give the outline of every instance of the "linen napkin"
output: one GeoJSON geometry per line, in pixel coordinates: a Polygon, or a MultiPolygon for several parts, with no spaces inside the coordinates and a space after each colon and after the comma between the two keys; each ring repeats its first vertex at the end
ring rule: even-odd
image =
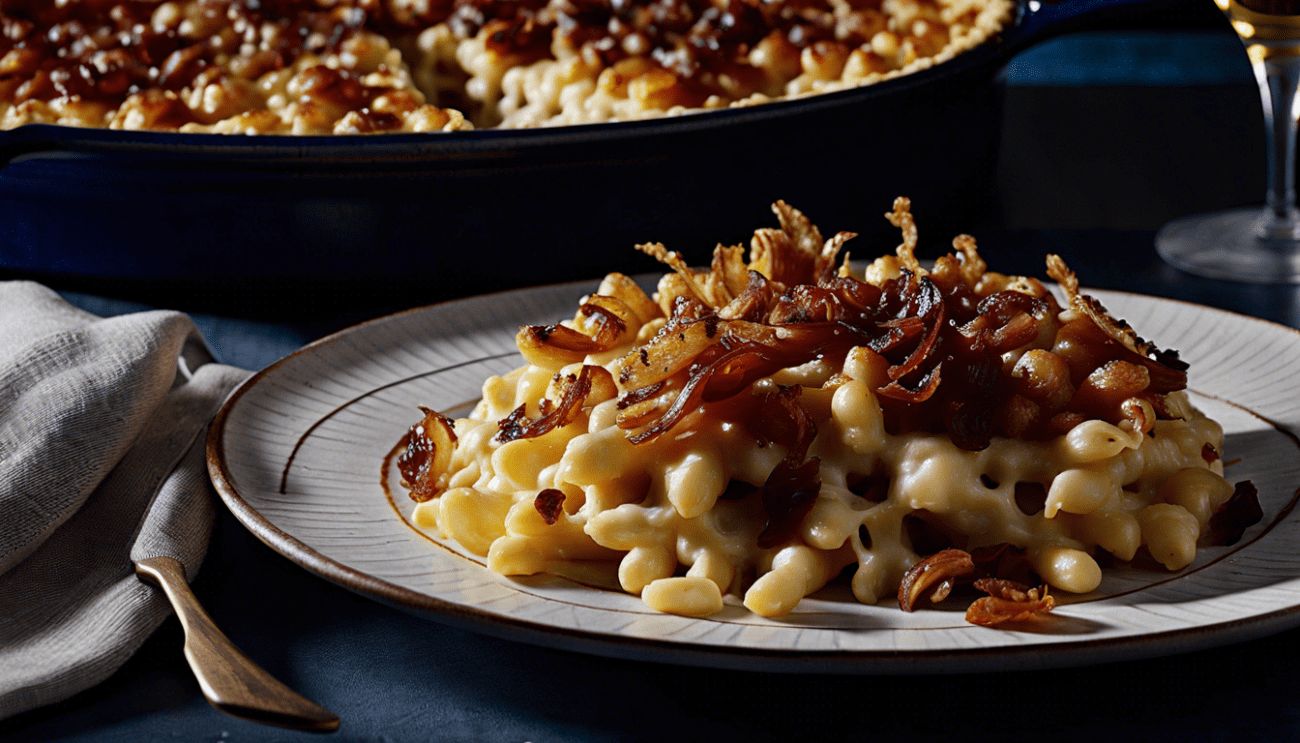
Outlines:
{"type": "Polygon", "coordinates": [[[178,312],[153,311],[102,319],[73,307],[48,288],[29,282],[0,282],[0,719],[68,697],[109,677],[172,612],[163,592],[136,579],[132,560],[161,555],[179,558],[192,580],[205,553],[217,506],[206,471],[204,441],[208,423],[227,395],[249,373],[214,362],[191,318],[178,312]]]}

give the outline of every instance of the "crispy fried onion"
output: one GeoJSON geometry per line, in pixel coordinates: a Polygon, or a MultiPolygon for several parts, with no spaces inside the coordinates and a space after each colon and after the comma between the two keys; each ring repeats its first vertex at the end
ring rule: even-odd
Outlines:
{"type": "Polygon", "coordinates": [[[969,235],[954,239],[955,255],[942,256],[928,273],[916,262],[917,232],[907,199],[898,199],[887,218],[903,232],[898,276],[875,285],[835,271],[834,262],[849,234],[842,233],[826,243],[804,216],[781,202],[775,207],[782,229],[757,231],[743,284],[738,249],[718,247],[709,271],[695,271],[661,246],[641,246],[675,269],[661,284],[657,302],[671,315],[655,336],[619,361],[616,374],[626,402],[618,420],[635,444],[661,437],[702,404],[725,400],[772,373],[822,358],[833,364],[855,346],[867,347],[888,360],[888,382],[876,389],[889,433],[916,431],[947,432],[958,448],[984,450],[996,434],[1026,439],[1058,435],[1092,417],[1146,432],[1157,417],[1172,418],[1163,395],[1186,387],[1186,374],[1174,353],[1158,352],[1078,290],[1078,281],[1057,255],[1049,258],[1049,272],[1065,286],[1075,317],[1062,329],[1057,301],[1036,281],[984,281],[986,267],[969,235]],[[1013,373],[1003,369],[1004,354],[1029,350],[1032,358],[1013,373]]]}
{"type": "Polygon", "coordinates": [[[1055,599],[1048,594],[1046,585],[1034,588],[1009,580],[993,578],[982,578],[974,582],[975,588],[991,595],[976,600],[967,609],[966,622],[982,626],[992,626],[1009,621],[1021,621],[1050,612],[1055,606],[1055,599]]]}
{"type": "Polygon", "coordinates": [[[926,271],[920,265],[915,256],[915,251],[919,242],[919,236],[914,217],[910,211],[910,199],[903,197],[897,197],[894,202],[892,211],[885,215],[886,219],[901,231],[903,242],[897,247],[897,254],[904,268],[914,273],[925,275],[926,271]]]}
{"type": "Polygon", "coordinates": [[[701,279],[702,275],[691,269],[678,252],[668,250],[662,243],[636,244],[635,248],[673,269],[680,278],[682,284],[689,295],[703,302],[708,302],[709,293],[701,279]]]}
{"type": "Polygon", "coordinates": [[[761,229],[756,231],[751,242],[751,259],[750,268],[785,286],[790,286],[829,278],[834,274],[836,258],[843,244],[856,235],[843,232],[824,242],[819,230],[806,216],[783,201],[779,201],[772,207],[781,225],[781,230],[761,229]]]}
{"type": "MultiPolygon", "coordinates": [[[[1058,255],[1052,254],[1047,257],[1047,274],[1060,284],[1067,296],[1071,308],[1088,318],[1109,338],[1142,359],[1153,362],[1160,367],[1177,372],[1185,372],[1188,367],[1179,357],[1178,351],[1162,350],[1140,337],[1126,321],[1112,316],[1098,300],[1080,292],[1078,278],[1058,255]]],[[[1157,367],[1153,372],[1163,371],[1157,367]]],[[[1185,373],[1182,380],[1185,386],[1185,373]]]]}
{"type": "Polygon", "coordinates": [[[428,408],[420,407],[425,416],[410,428],[405,438],[406,446],[397,461],[399,471],[412,499],[417,502],[425,502],[441,494],[446,488],[449,468],[457,439],[449,419],[428,408]]]}
{"type": "Polygon", "coordinates": [[[764,228],[755,231],[750,243],[750,262],[744,263],[742,246],[716,246],[709,270],[692,270],[679,254],[658,243],[640,244],[635,247],[674,270],[659,286],[659,302],[665,314],[669,314],[675,300],[681,297],[688,297],[719,313],[725,319],[735,319],[734,310],[723,311],[751,287],[754,273],[760,275],[778,295],[791,285],[814,283],[835,276],[837,258],[844,244],[854,237],[854,233],[840,232],[824,242],[818,228],[801,212],[779,200],[772,208],[781,225],[780,229],[764,228]]]}
{"type": "Polygon", "coordinates": [[[931,555],[919,561],[908,570],[899,586],[898,595],[899,606],[905,612],[913,612],[922,596],[927,596],[932,603],[937,603],[947,597],[958,579],[971,573],[976,569],[970,553],[956,549],[947,549],[931,555]]]}
{"type": "Polygon", "coordinates": [[[576,412],[581,409],[592,386],[592,373],[603,369],[584,364],[578,374],[571,374],[560,380],[561,393],[559,402],[552,406],[545,398],[539,406],[541,414],[537,419],[527,418],[526,404],[522,404],[498,423],[499,430],[493,438],[501,443],[536,437],[568,424],[576,412]]]}
{"type": "Polygon", "coordinates": [[[974,555],[958,549],[948,549],[932,554],[916,563],[904,576],[899,588],[898,597],[900,608],[906,612],[913,612],[922,598],[928,598],[931,603],[938,603],[947,597],[957,583],[968,581],[972,576],[984,573],[983,577],[974,578],[973,585],[976,589],[990,595],[976,600],[968,607],[966,618],[968,622],[986,627],[1008,621],[1017,621],[1050,611],[1055,605],[1054,599],[1047,595],[1046,586],[1031,588],[1017,581],[997,576],[1002,570],[1023,571],[1023,551],[1005,543],[975,550],[974,555]]]}

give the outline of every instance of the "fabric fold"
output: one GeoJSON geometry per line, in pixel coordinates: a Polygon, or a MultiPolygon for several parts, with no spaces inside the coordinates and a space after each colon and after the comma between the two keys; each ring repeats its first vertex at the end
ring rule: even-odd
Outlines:
{"type": "Polygon", "coordinates": [[[0,283],[0,525],[0,683],[0,719],[68,697],[105,679],[130,657],[171,611],[162,592],[136,579],[132,560],[164,554],[179,559],[192,579],[205,553],[217,507],[206,472],[204,441],[207,425],[228,394],[248,375],[246,371],[214,363],[191,319],[177,312],[155,311],[104,319],[76,310],[46,288],[27,282],[0,283]]]}

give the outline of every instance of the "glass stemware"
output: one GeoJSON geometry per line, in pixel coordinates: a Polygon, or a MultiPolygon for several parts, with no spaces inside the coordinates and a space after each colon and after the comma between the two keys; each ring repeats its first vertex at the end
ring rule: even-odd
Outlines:
{"type": "Polygon", "coordinates": [[[1300,213],[1296,206],[1295,177],[1295,150],[1297,126],[1297,89],[1300,85],[1300,0],[1215,0],[1245,44],[1261,93],[1264,114],[1268,176],[1267,200],[1264,208],[1249,207],[1184,218],[1169,223],[1156,235],[1156,250],[1169,263],[1193,274],[1256,283],[1300,283],[1300,213]]]}

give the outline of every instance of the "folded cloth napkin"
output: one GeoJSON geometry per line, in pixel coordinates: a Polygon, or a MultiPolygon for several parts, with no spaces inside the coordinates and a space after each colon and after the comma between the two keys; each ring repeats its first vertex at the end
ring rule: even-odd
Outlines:
{"type": "Polygon", "coordinates": [[[177,312],[155,311],[102,319],[72,307],[51,290],[29,282],[0,282],[0,719],[68,697],[107,678],[130,657],[171,612],[163,592],[136,579],[132,560],[164,555],[179,558],[192,580],[205,554],[217,506],[206,473],[203,433],[222,402],[248,372],[214,362],[191,318],[177,312]]]}

